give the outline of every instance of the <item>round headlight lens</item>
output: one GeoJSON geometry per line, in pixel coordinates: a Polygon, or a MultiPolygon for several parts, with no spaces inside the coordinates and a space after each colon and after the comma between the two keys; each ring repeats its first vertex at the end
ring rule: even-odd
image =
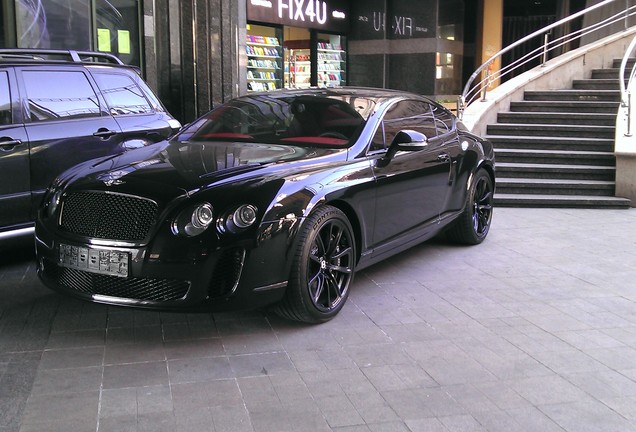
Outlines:
{"type": "Polygon", "coordinates": [[[254,206],[250,205],[243,205],[234,212],[232,219],[235,225],[239,228],[243,229],[248,227],[252,225],[256,220],[257,210],[254,206]]]}
{"type": "Polygon", "coordinates": [[[203,203],[195,208],[192,214],[191,221],[192,226],[199,229],[204,229],[209,226],[213,219],[213,211],[212,206],[208,203],[203,203]]]}
{"type": "Polygon", "coordinates": [[[214,216],[212,204],[205,202],[187,208],[180,213],[175,219],[172,224],[172,230],[173,234],[191,237],[198,235],[205,231],[213,221],[214,216]]]}
{"type": "Polygon", "coordinates": [[[253,225],[256,221],[258,211],[256,207],[248,204],[245,204],[240,206],[230,213],[224,218],[219,219],[217,226],[219,232],[224,233],[228,232],[232,233],[236,233],[253,225]]]}

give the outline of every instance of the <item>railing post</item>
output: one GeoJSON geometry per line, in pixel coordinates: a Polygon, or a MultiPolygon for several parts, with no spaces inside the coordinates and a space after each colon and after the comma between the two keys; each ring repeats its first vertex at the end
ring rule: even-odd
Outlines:
{"type": "Polygon", "coordinates": [[[543,49],[542,62],[541,66],[545,66],[546,63],[548,58],[548,48],[549,36],[550,32],[544,34],[544,40],[543,49]]]}
{"type": "Polygon", "coordinates": [[[487,66],[485,70],[486,75],[485,76],[485,85],[483,85],[483,92],[481,101],[485,103],[486,99],[488,86],[490,85],[490,65],[487,66]]]}
{"type": "Polygon", "coordinates": [[[627,137],[631,137],[632,136],[631,131],[631,92],[627,92],[627,131],[624,135],[627,137]]]}
{"type": "Polygon", "coordinates": [[[464,97],[461,95],[457,97],[456,106],[457,104],[457,116],[460,121],[463,119],[463,112],[465,107],[464,104],[464,97]]]}

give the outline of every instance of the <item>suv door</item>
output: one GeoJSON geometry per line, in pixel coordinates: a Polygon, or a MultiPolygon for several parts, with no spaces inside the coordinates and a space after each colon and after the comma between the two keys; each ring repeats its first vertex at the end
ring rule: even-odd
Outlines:
{"type": "Polygon", "coordinates": [[[12,68],[0,68],[0,227],[15,227],[22,223],[28,223],[31,205],[30,182],[29,174],[30,170],[29,163],[29,144],[19,108],[15,76],[12,68]]]}
{"type": "Polygon", "coordinates": [[[121,129],[115,120],[107,113],[104,101],[97,91],[89,75],[83,67],[30,68],[25,66],[17,69],[24,88],[24,96],[29,116],[24,124],[31,146],[31,181],[33,212],[31,216],[35,218],[35,211],[47,187],[58,174],[70,167],[87,160],[121,152],[121,129]]]}
{"type": "Polygon", "coordinates": [[[123,69],[117,70],[106,70],[94,68],[90,68],[91,73],[101,91],[108,107],[109,114],[113,116],[121,128],[126,148],[132,148],[147,145],[167,138],[179,129],[180,124],[169,116],[161,104],[140,77],[132,71],[123,69]]]}

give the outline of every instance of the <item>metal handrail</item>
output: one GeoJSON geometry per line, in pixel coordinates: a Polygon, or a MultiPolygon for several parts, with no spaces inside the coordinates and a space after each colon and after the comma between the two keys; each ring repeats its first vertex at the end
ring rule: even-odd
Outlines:
{"type": "Polygon", "coordinates": [[[628,62],[636,48],[636,36],[629,45],[621,62],[619,74],[619,79],[621,103],[622,107],[626,108],[627,124],[627,128],[624,136],[631,136],[631,122],[632,118],[631,113],[632,106],[631,105],[631,90],[633,87],[634,80],[636,76],[636,62],[632,67],[628,78],[626,74],[628,62]]]}
{"type": "Polygon", "coordinates": [[[636,15],[636,5],[627,6],[629,0],[622,0],[626,2],[625,10],[592,25],[569,33],[550,41],[549,37],[554,29],[568,23],[597,9],[621,0],[605,0],[549,25],[532,33],[504,48],[492,56],[473,72],[466,84],[461,95],[457,98],[457,109],[458,115],[461,119],[464,109],[481,95],[481,100],[485,101],[489,86],[495,81],[507,75],[537,58],[542,58],[542,66],[547,61],[549,52],[562,47],[577,39],[611,25],[624,20],[624,28],[627,28],[629,17],[636,15]],[[491,74],[488,67],[505,54],[517,47],[540,36],[543,38],[543,45],[533,50],[491,74]],[[477,77],[481,77],[485,70],[484,78],[475,84],[477,77]]]}

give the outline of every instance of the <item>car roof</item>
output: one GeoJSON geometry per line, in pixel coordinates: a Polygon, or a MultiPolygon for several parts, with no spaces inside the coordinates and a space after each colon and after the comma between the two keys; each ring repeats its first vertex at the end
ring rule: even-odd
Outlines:
{"type": "Polygon", "coordinates": [[[431,99],[425,96],[401,90],[376,88],[357,86],[345,86],[341,87],[318,87],[286,89],[280,89],[271,91],[259,92],[251,92],[239,98],[244,98],[257,97],[261,96],[271,98],[288,98],[308,96],[339,97],[356,97],[387,101],[393,98],[393,100],[403,98],[424,100],[428,102],[434,103],[431,99]]]}
{"type": "Polygon", "coordinates": [[[38,64],[49,65],[53,64],[58,65],[62,64],[69,65],[94,65],[124,67],[131,67],[126,65],[118,58],[113,54],[89,51],[37,49],[5,48],[0,50],[0,64],[25,65],[36,65],[38,64]]]}
{"type": "Polygon", "coordinates": [[[415,94],[404,91],[397,90],[355,86],[345,86],[341,87],[316,87],[304,88],[280,89],[271,91],[250,93],[249,95],[266,95],[274,97],[303,96],[301,95],[336,95],[347,96],[347,95],[363,97],[388,97],[411,96],[420,96],[415,94]]]}

